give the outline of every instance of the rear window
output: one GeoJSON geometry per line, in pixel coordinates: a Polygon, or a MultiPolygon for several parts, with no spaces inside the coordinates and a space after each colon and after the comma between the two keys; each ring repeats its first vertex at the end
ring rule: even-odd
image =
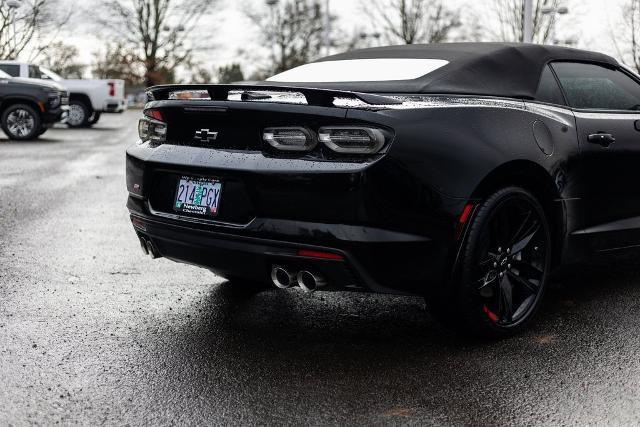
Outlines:
{"type": "Polygon", "coordinates": [[[317,62],[303,65],[273,76],[267,81],[284,82],[314,82],[323,83],[340,82],[393,81],[412,80],[426,75],[448,64],[447,60],[433,59],[401,58],[375,58],[373,59],[360,59],[317,62]]]}
{"type": "Polygon", "coordinates": [[[6,73],[13,77],[19,77],[20,75],[20,66],[16,64],[0,64],[0,70],[1,70],[6,73]]]}

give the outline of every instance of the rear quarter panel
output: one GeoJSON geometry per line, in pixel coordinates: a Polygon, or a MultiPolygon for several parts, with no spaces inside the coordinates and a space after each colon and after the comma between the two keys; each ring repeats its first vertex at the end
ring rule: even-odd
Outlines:
{"type": "Polygon", "coordinates": [[[470,98],[429,98],[423,104],[409,109],[390,109],[376,112],[352,109],[348,111],[348,118],[378,122],[393,128],[397,136],[385,159],[385,164],[400,171],[404,171],[430,190],[452,198],[469,199],[483,179],[500,166],[515,161],[524,160],[541,166],[558,185],[558,192],[564,197],[571,197],[575,191],[570,181],[572,163],[579,152],[576,136],[575,122],[571,110],[514,100],[470,98]],[[534,125],[538,121],[537,128],[548,129],[546,137],[551,140],[552,151],[543,152],[534,134],[534,125]]]}

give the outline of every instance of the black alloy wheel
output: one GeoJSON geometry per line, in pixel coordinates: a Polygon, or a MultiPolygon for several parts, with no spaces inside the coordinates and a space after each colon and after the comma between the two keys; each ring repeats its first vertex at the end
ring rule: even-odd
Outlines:
{"type": "Polygon", "coordinates": [[[8,107],[2,114],[1,123],[2,129],[9,139],[16,140],[29,140],[37,138],[42,127],[40,115],[31,106],[23,104],[16,104],[8,107]]]}
{"type": "Polygon", "coordinates": [[[496,192],[479,205],[469,225],[467,236],[462,248],[458,284],[453,300],[454,326],[461,327],[462,331],[486,337],[497,338],[511,335],[523,329],[530,321],[539,307],[546,285],[550,263],[551,241],[546,215],[540,204],[532,194],[522,188],[509,187],[496,192]]]}

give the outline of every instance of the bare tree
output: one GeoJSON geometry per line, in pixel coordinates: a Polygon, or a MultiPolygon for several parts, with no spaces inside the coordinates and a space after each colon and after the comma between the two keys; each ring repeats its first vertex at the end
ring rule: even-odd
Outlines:
{"type": "Polygon", "coordinates": [[[624,63],[640,72],[640,0],[626,0],[626,4],[623,5],[622,11],[623,25],[616,30],[612,35],[612,38],[618,54],[624,63]]]}
{"type": "Polygon", "coordinates": [[[195,84],[211,84],[214,80],[213,74],[209,70],[208,68],[200,66],[196,66],[192,71],[191,76],[190,83],[195,84]]]}
{"type": "Polygon", "coordinates": [[[227,84],[244,81],[245,79],[241,64],[237,63],[232,63],[230,64],[214,68],[213,73],[209,71],[209,69],[205,67],[199,66],[194,67],[194,71],[191,77],[191,83],[204,84],[209,84],[215,81],[221,84],[227,84]]]}
{"type": "Polygon", "coordinates": [[[452,30],[460,26],[460,18],[458,13],[446,8],[442,0],[370,0],[362,5],[373,18],[374,22],[379,23],[378,27],[384,29],[384,34],[388,42],[409,44],[420,43],[434,43],[446,41],[449,37],[452,30]]]}
{"type": "MultiPolygon", "coordinates": [[[[271,65],[266,72],[271,74],[281,72],[305,63],[321,55],[323,44],[323,33],[324,17],[320,0],[288,0],[271,6],[269,11],[256,11],[249,10],[245,13],[259,28],[263,43],[271,47],[270,59],[271,65]]],[[[336,20],[332,16],[330,20],[336,20]]]]}
{"type": "Polygon", "coordinates": [[[62,8],[56,0],[24,0],[20,6],[12,11],[16,15],[12,17],[12,12],[8,5],[6,0],[0,0],[0,59],[15,59],[25,52],[29,53],[30,59],[38,55],[50,42],[68,20],[70,15],[62,15],[62,8]]]}
{"type": "Polygon", "coordinates": [[[351,31],[347,32],[343,30],[340,36],[341,42],[339,48],[345,52],[350,50],[367,48],[379,46],[382,33],[378,32],[372,33],[368,32],[365,27],[354,27],[351,31]]]}
{"type": "Polygon", "coordinates": [[[234,63],[219,67],[217,70],[218,82],[220,83],[227,84],[231,83],[238,82],[245,80],[244,74],[241,65],[238,63],[234,63]]]}
{"type": "MultiPolygon", "coordinates": [[[[524,0],[494,0],[494,11],[498,19],[500,26],[500,33],[498,36],[502,41],[517,42],[524,42],[523,26],[524,18],[524,0]]],[[[547,15],[543,14],[543,8],[557,8],[560,0],[534,0],[533,7],[533,43],[546,43],[554,40],[550,40],[557,15],[552,13],[547,15]]]]}
{"type": "Polygon", "coordinates": [[[86,66],[76,61],[79,55],[79,51],[75,46],[71,46],[59,41],[50,45],[47,49],[43,51],[42,57],[42,65],[44,65],[64,78],[71,79],[75,78],[79,79],[83,77],[85,67],[86,66]]]}
{"type": "MultiPolygon", "coordinates": [[[[210,11],[215,3],[215,0],[103,0],[103,12],[98,20],[104,27],[111,29],[116,40],[136,55],[136,59],[144,65],[144,79],[147,86],[172,81],[176,68],[190,60],[194,47],[192,33],[200,18],[210,11]]],[[[202,33],[200,39],[206,39],[202,33]]]]}
{"type": "Polygon", "coordinates": [[[145,70],[143,65],[139,61],[136,53],[132,52],[122,43],[112,43],[107,45],[105,49],[94,53],[93,74],[96,78],[105,79],[120,79],[125,80],[127,86],[136,86],[144,84],[145,74],[145,70]]]}

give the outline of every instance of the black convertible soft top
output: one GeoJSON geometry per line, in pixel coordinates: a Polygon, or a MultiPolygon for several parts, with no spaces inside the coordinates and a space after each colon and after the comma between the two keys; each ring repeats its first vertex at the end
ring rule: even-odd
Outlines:
{"type": "MultiPolygon", "coordinates": [[[[439,59],[450,61],[447,65],[417,79],[375,82],[287,83],[288,86],[327,88],[360,92],[387,93],[452,94],[465,94],[497,96],[534,99],[543,67],[550,61],[558,60],[581,61],[617,65],[617,61],[611,57],[603,54],[570,48],[535,44],[501,43],[442,43],[442,44],[390,46],[357,50],[327,57],[315,62],[361,59],[384,58],[404,58],[439,59]]],[[[277,85],[277,80],[265,83],[277,85]]]]}

